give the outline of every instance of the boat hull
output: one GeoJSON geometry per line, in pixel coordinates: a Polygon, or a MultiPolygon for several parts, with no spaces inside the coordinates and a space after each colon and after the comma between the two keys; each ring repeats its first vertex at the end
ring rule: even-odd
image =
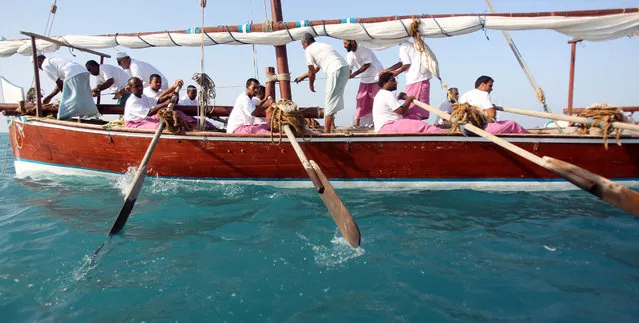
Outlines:
{"type": "MultiPolygon", "coordinates": [[[[479,137],[466,137],[455,135],[418,135],[330,134],[299,141],[309,159],[315,160],[326,174],[337,187],[354,187],[374,189],[396,188],[426,188],[443,189],[466,188],[507,190],[572,188],[572,186],[552,173],[479,137]]],[[[162,135],[149,162],[148,175],[164,178],[264,184],[280,186],[311,186],[310,182],[293,149],[285,138],[274,144],[269,136],[251,135],[240,136],[215,133],[195,133],[181,136],[166,134],[162,135]]],[[[136,131],[131,129],[107,130],[99,126],[57,121],[28,121],[16,118],[9,124],[17,177],[32,176],[45,172],[66,175],[120,175],[138,164],[144,154],[153,135],[151,131],[136,131]]],[[[514,144],[539,156],[550,156],[577,165],[597,174],[636,187],[639,176],[639,137],[622,138],[622,147],[610,142],[608,151],[604,147],[602,139],[597,137],[530,135],[522,136],[515,135],[502,137],[514,144]]]]}

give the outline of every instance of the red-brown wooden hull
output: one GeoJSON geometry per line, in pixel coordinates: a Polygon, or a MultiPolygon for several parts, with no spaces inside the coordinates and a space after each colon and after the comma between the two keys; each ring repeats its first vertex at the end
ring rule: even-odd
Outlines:
{"type": "MultiPolygon", "coordinates": [[[[479,181],[486,180],[505,181],[548,180],[557,179],[556,175],[480,138],[470,138],[454,135],[408,135],[334,134],[318,136],[301,144],[309,159],[315,160],[329,178],[355,182],[400,181],[479,181]]],[[[293,149],[285,140],[280,144],[273,144],[267,136],[240,136],[215,133],[197,133],[184,136],[176,136],[166,133],[161,137],[149,163],[149,174],[153,176],[201,179],[276,181],[308,178],[293,149]]],[[[98,126],[50,121],[24,123],[16,120],[9,126],[15,161],[40,165],[120,173],[139,163],[152,137],[152,132],[105,130],[98,126]]],[[[639,137],[625,138],[621,147],[611,142],[606,151],[601,138],[569,136],[528,135],[505,137],[509,141],[539,156],[551,156],[579,166],[605,177],[620,180],[636,180],[639,176],[639,137]]]]}

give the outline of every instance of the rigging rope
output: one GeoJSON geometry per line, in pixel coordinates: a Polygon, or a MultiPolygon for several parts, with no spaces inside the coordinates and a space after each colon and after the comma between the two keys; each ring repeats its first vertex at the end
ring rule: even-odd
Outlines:
{"type": "MultiPolygon", "coordinates": [[[[538,84],[531,73],[527,65],[517,47],[507,31],[501,30],[510,47],[529,81],[535,92],[538,100],[543,105],[544,109],[547,113],[553,113],[550,109],[547,104],[544,92],[538,84]]],[[[490,0],[485,0],[487,5],[492,13],[496,12],[490,0]]],[[[553,121],[559,132],[560,133],[564,133],[555,119],[553,121]]]]}
{"type": "Polygon", "coordinates": [[[462,133],[466,135],[465,131],[463,128],[464,124],[470,123],[481,129],[485,129],[489,122],[487,117],[481,108],[473,106],[467,103],[458,103],[453,105],[453,109],[450,120],[451,126],[449,133],[462,133]]]}
{"type": "Polygon", "coordinates": [[[279,143],[281,143],[283,137],[282,132],[282,125],[289,125],[295,134],[302,135],[306,132],[306,127],[307,123],[302,112],[300,110],[299,106],[292,101],[288,100],[279,100],[278,102],[274,103],[266,110],[270,117],[271,140],[274,144],[273,135],[275,132],[279,133],[279,143]]]}
{"type": "Polygon", "coordinates": [[[200,0],[200,5],[202,9],[201,14],[201,72],[196,81],[196,73],[192,78],[201,86],[199,96],[200,105],[198,108],[199,122],[200,130],[204,130],[206,125],[205,114],[205,109],[209,102],[209,98],[215,99],[215,86],[212,80],[204,73],[205,65],[204,36],[206,33],[204,29],[205,17],[205,8],[207,4],[207,0],[200,0]],[[213,91],[211,96],[210,86],[212,83],[213,91]],[[207,88],[204,88],[203,82],[206,82],[207,88]]]}
{"type": "Polygon", "coordinates": [[[621,110],[619,107],[611,106],[607,104],[595,104],[587,108],[578,116],[580,117],[589,119],[594,121],[579,125],[579,134],[589,134],[598,135],[601,130],[603,133],[604,144],[606,151],[608,148],[608,135],[614,131],[616,132],[616,142],[618,146],[621,146],[620,138],[622,131],[621,129],[615,129],[612,125],[613,122],[623,122],[624,118],[621,110]]]}

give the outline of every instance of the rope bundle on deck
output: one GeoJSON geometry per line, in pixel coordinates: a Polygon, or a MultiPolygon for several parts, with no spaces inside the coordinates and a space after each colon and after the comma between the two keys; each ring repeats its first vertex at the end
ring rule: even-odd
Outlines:
{"type": "MultiPolygon", "coordinates": [[[[303,114],[300,110],[299,106],[290,100],[279,100],[278,102],[271,104],[267,111],[270,116],[270,128],[272,133],[279,132],[280,143],[282,138],[282,125],[289,125],[295,134],[302,135],[306,132],[306,125],[307,123],[303,114]]],[[[271,139],[273,138],[271,134],[271,139]]]]}
{"type": "Polygon", "coordinates": [[[481,129],[485,129],[489,122],[489,120],[482,109],[471,105],[467,103],[457,103],[453,105],[453,110],[451,113],[451,127],[448,133],[463,133],[461,126],[466,123],[470,123],[477,127],[481,129]]]}
{"type": "Polygon", "coordinates": [[[166,129],[170,132],[174,134],[181,134],[187,131],[194,130],[192,126],[190,125],[177,114],[172,108],[172,103],[169,107],[160,109],[157,113],[159,119],[164,120],[166,124],[166,129]]]}
{"type": "Polygon", "coordinates": [[[620,108],[608,105],[609,104],[596,104],[585,109],[579,116],[579,117],[592,119],[595,122],[584,124],[579,124],[579,134],[591,134],[598,135],[601,130],[604,140],[605,149],[608,149],[608,135],[614,131],[616,131],[616,137],[617,145],[621,146],[620,138],[622,131],[621,129],[615,129],[612,125],[613,122],[623,122],[624,118],[620,108]]]}

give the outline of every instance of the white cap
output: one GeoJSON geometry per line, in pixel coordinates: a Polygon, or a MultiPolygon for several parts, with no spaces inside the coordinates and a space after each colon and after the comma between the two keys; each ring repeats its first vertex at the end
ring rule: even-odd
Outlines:
{"type": "Polygon", "coordinates": [[[116,59],[120,59],[122,58],[129,57],[127,53],[125,52],[117,52],[116,55],[116,59]]]}

